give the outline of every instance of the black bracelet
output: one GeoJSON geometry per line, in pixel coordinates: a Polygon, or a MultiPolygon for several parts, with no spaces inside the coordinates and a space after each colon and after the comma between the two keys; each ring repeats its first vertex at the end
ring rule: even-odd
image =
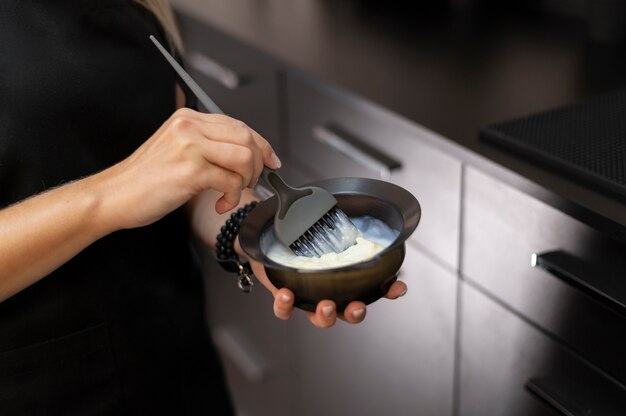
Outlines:
{"type": "Polygon", "coordinates": [[[234,248],[234,241],[238,233],[242,221],[257,204],[257,201],[252,201],[231,214],[230,217],[221,228],[220,232],[217,236],[216,249],[216,259],[225,270],[232,272],[236,272],[239,276],[238,284],[239,288],[245,292],[250,292],[253,285],[252,281],[250,277],[252,273],[249,263],[242,263],[234,248]]]}

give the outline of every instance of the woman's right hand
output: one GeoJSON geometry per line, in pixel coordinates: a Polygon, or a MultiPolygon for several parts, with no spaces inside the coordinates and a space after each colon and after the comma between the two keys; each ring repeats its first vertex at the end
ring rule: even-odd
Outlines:
{"type": "Polygon", "coordinates": [[[271,168],[278,168],[280,164],[268,142],[243,123],[227,116],[206,114],[187,109],[177,111],[146,141],[126,159],[109,168],[81,180],[73,181],[22,201],[0,211],[0,291],[0,302],[29,286],[59,267],[83,249],[106,234],[125,228],[132,228],[150,224],[174,210],[205,189],[212,189],[223,194],[214,205],[219,214],[237,206],[243,187],[253,187],[265,164],[271,168]]]}
{"type": "Polygon", "coordinates": [[[234,208],[239,202],[242,189],[255,186],[264,165],[277,170],[280,166],[280,162],[269,143],[255,131],[242,122],[225,115],[200,113],[184,107],[176,111],[154,134],[126,159],[93,177],[102,191],[103,207],[112,229],[133,228],[152,223],[184,204],[195,195],[206,189],[212,189],[224,194],[215,204],[216,212],[222,213],[234,208]]]}

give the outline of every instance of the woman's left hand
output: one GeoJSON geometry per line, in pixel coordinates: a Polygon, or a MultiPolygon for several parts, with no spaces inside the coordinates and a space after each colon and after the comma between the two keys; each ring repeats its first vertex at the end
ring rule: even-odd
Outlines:
{"type": "MultiPolygon", "coordinates": [[[[355,324],[362,322],[365,318],[367,310],[366,305],[362,302],[358,301],[354,301],[348,304],[343,313],[337,313],[335,302],[331,300],[323,300],[318,303],[315,312],[305,311],[310,322],[315,326],[319,328],[328,328],[334,325],[338,319],[342,320],[348,323],[355,324]]],[[[295,298],[294,294],[291,290],[284,288],[278,289],[270,282],[265,272],[263,265],[250,259],[250,264],[255,277],[274,295],[274,313],[277,318],[284,320],[290,319],[294,311],[294,302],[295,298]]],[[[388,299],[396,299],[404,295],[407,291],[407,287],[405,283],[401,281],[395,281],[391,286],[387,293],[384,297],[388,299]]]]}
{"type": "MultiPolygon", "coordinates": [[[[218,215],[214,211],[215,202],[221,195],[217,192],[209,190],[200,194],[192,200],[188,207],[192,218],[192,224],[196,234],[208,247],[214,249],[215,237],[226,220],[233,211],[218,215]]],[[[335,302],[331,300],[323,300],[318,303],[315,312],[305,311],[310,323],[319,328],[327,328],[333,326],[338,319],[353,324],[358,324],[365,319],[367,311],[366,305],[359,301],[354,301],[349,304],[342,313],[338,313],[335,302]]],[[[238,239],[234,239],[234,247],[236,252],[244,261],[249,261],[256,279],[272,293],[274,297],[273,311],[276,317],[283,320],[290,319],[294,312],[295,294],[287,288],[277,288],[269,281],[263,265],[247,257],[241,248],[238,239]]],[[[403,281],[395,281],[384,297],[388,299],[397,299],[406,293],[407,287],[403,281]]],[[[242,191],[240,206],[259,198],[250,189],[242,191]]]]}

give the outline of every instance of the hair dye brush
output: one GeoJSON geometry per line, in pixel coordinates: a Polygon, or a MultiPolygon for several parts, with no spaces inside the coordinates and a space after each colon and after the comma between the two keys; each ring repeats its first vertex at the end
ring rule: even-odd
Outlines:
{"type": "MultiPolygon", "coordinates": [[[[298,255],[313,257],[317,257],[330,252],[341,252],[355,244],[359,232],[346,214],[337,207],[337,201],[331,193],[323,188],[311,186],[298,188],[290,187],[274,170],[264,167],[261,177],[275,190],[279,203],[279,207],[274,220],[274,227],[277,238],[285,245],[289,247],[298,255]]],[[[224,114],[223,112],[161,44],[153,35],[149,37],[174,69],[206,109],[212,113],[224,114]]]]}

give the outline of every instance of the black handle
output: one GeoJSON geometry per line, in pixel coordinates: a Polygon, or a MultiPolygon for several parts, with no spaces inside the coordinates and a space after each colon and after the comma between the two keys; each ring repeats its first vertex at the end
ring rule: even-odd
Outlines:
{"type": "Polygon", "coordinates": [[[588,378],[584,377],[564,378],[559,379],[550,377],[532,377],[526,381],[525,387],[532,395],[563,415],[570,416],[587,416],[591,415],[606,416],[622,416],[626,414],[626,408],[625,391],[621,388],[605,379],[599,379],[597,374],[595,373],[588,378]]]}
{"type": "Polygon", "coordinates": [[[329,125],[319,125],[313,128],[312,133],[314,138],[318,141],[332,148],[347,157],[366,167],[379,172],[379,176],[383,179],[389,179],[393,172],[401,168],[401,163],[392,157],[381,151],[369,145],[359,138],[339,127],[330,123],[329,125]]]}
{"type": "Polygon", "coordinates": [[[188,55],[187,60],[191,66],[204,75],[214,80],[230,90],[235,90],[243,84],[243,77],[233,70],[211,58],[197,51],[191,51],[188,55]]]}
{"type": "Polygon", "coordinates": [[[540,267],[561,280],[583,292],[597,301],[621,315],[626,317],[626,269],[609,264],[591,263],[564,251],[558,250],[538,254],[533,253],[531,257],[531,266],[540,267]]]}
{"type": "Polygon", "coordinates": [[[525,384],[526,389],[538,398],[563,415],[570,416],[582,416],[587,414],[584,408],[570,400],[564,393],[559,391],[558,387],[548,379],[544,378],[530,378],[525,384]]]}

